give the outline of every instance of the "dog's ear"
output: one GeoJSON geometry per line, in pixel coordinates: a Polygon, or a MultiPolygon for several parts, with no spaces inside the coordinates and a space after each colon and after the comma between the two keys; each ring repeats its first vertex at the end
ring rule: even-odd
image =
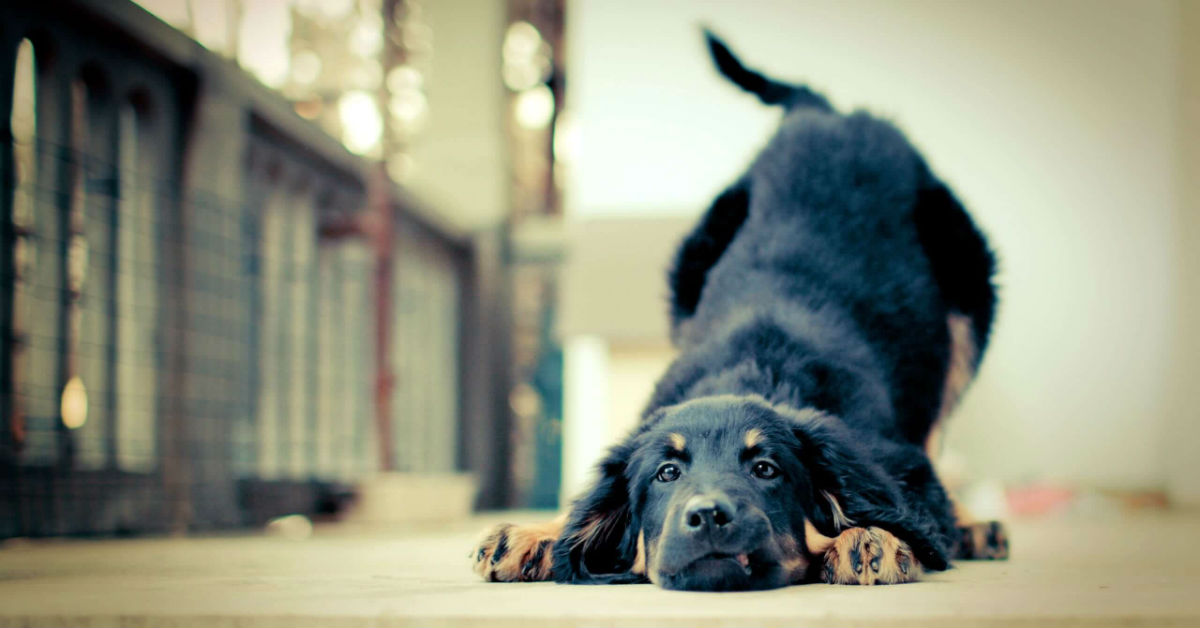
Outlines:
{"type": "Polygon", "coordinates": [[[638,550],[637,540],[640,527],[630,499],[629,482],[626,472],[632,448],[628,441],[613,448],[599,465],[599,477],[596,483],[573,507],[563,531],[554,548],[552,573],[558,582],[580,584],[607,584],[645,582],[644,576],[632,573],[638,550]]]}
{"type": "Polygon", "coordinates": [[[917,451],[915,456],[880,450],[856,440],[838,421],[822,415],[800,417],[792,429],[799,442],[798,458],[809,474],[810,488],[802,497],[811,522],[822,534],[833,537],[848,527],[880,526],[908,543],[921,563],[929,569],[940,570],[948,567],[948,550],[951,539],[942,528],[939,513],[948,502],[927,462],[917,451]],[[905,460],[903,469],[885,469],[883,465],[898,459],[905,460]],[[908,485],[902,486],[896,477],[901,477],[908,485]]]}

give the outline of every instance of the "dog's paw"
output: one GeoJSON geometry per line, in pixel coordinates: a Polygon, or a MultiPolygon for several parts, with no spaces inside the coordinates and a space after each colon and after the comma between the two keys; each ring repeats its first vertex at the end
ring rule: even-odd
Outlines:
{"type": "Polygon", "coordinates": [[[953,554],[956,559],[971,560],[1003,560],[1009,557],[1009,544],[1007,531],[1003,523],[995,521],[964,524],[959,524],[958,529],[958,540],[953,554]]]}
{"type": "Polygon", "coordinates": [[[922,569],[908,545],[887,531],[877,527],[863,528],[856,527],[845,530],[835,540],[825,554],[822,581],[832,584],[856,584],[863,585],[904,583],[918,580],[922,569]]]}
{"type": "Polygon", "coordinates": [[[502,524],[485,533],[473,554],[475,571],[486,580],[493,582],[520,582],[551,580],[552,548],[562,527],[548,524],[523,526],[502,524]]]}

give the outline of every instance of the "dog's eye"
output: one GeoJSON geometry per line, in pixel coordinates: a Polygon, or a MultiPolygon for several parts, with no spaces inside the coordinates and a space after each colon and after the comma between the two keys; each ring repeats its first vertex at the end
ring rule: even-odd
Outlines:
{"type": "Polygon", "coordinates": [[[681,472],[678,466],[674,464],[665,464],[658,469],[656,476],[656,480],[663,482],[672,482],[680,478],[681,472]]]}
{"type": "Polygon", "coordinates": [[[765,461],[757,461],[752,468],[752,473],[757,477],[761,479],[771,479],[776,477],[780,474],[780,470],[772,463],[765,461]]]}

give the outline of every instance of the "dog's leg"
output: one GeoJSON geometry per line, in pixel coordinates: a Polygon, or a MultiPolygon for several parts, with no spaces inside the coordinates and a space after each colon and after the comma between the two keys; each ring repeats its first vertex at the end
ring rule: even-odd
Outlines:
{"type": "Polygon", "coordinates": [[[942,389],[942,398],[939,411],[926,438],[925,445],[926,456],[935,463],[941,455],[943,430],[947,417],[956,407],[966,389],[973,379],[979,356],[972,334],[972,320],[964,314],[952,313],[947,317],[947,327],[951,343],[949,359],[942,389]]]}
{"type": "Polygon", "coordinates": [[[996,521],[965,523],[960,519],[957,525],[958,538],[952,553],[953,559],[968,560],[1003,560],[1008,558],[1009,554],[1008,534],[1005,526],[1002,522],[996,521]]]}
{"type": "Polygon", "coordinates": [[[551,571],[553,546],[561,534],[566,518],[565,514],[545,523],[519,526],[508,524],[501,524],[487,531],[473,553],[475,571],[485,579],[494,582],[514,582],[543,581],[552,579],[551,571]]]}
{"type": "Polygon", "coordinates": [[[998,521],[979,521],[956,499],[952,499],[956,524],[957,537],[954,546],[951,550],[951,558],[957,560],[1002,560],[1008,558],[1009,550],[1008,535],[1005,525],[998,521]]]}
{"type": "Polygon", "coordinates": [[[922,572],[921,567],[908,544],[883,529],[876,527],[855,527],[842,531],[825,552],[821,580],[830,584],[855,584],[862,585],[907,583],[917,580],[922,572]]]}

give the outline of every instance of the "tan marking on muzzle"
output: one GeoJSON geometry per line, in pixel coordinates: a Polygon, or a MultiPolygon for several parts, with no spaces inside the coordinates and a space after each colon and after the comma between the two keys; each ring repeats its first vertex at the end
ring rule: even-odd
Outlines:
{"type": "Polygon", "coordinates": [[[656,551],[649,561],[648,568],[645,574],[650,581],[655,584],[660,584],[659,574],[660,572],[660,552],[656,551]]]}
{"type": "MultiPolygon", "coordinates": [[[[659,575],[661,564],[661,546],[666,533],[663,533],[656,539],[653,553],[649,553],[644,544],[644,534],[639,534],[639,553],[641,557],[641,561],[645,563],[646,570],[645,574],[652,583],[659,584],[659,575]]],[[[677,514],[679,503],[675,501],[668,506],[664,519],[663,530],[667,530],[677,514]]]]}
{"type": "Polygon", "coordinates": [[[631,570],[632,573],[642,575],[646,575],[646,558],[644,532],[640,531],[637,540],[637,551],[635,560],[631,570]]]}
{"type": "Polygon", "coordinates": [[[791,534],[780,534],[777,538],[777,543],[781,556],[779,563],[781,569],[787,574],[786,581],[790,584],[802,583],[809,564],[808,558],[800,549],[796,539],[791,534]]]}

